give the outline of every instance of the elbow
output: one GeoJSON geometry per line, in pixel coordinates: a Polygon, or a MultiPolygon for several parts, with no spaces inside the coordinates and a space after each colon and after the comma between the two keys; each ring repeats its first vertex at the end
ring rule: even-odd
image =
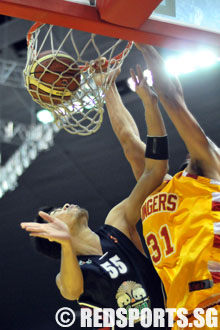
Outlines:
{"type": "Polygon", "coordinates": [[[135,141],[131,141],[130,143],[126,143],[123,149],[124,153],[125,156],[128,161],[132,163],[137,163],[141,168],[142,166],[142,171],[143,173],[145,162],[145,154],[144,156],[145,150],[145,145],[143,146],[135,141]]]}
{"type": "Polygon", "coordinates": [[[133,136],[131,137],[133,138],[127,139],[122,143],[124,154],[132,169],[135,174],[136,179],[138,180],[144,171],[145,165],[145,144],[140,141],[139,137],[133,136]]]}
{"type": "Polygon", "coordinates": [[[59,290],[61,294],[65,299],[70,300],[77,300],[83,292],[83,283],[80,284],[80,283],[75,287],[71,286],[73,285],[66,286],[68,285],[63,285],[60,278],[60,274],[58,274],[56,278],[56,283],[59,290]]]}
{"type": "Polygon", "coordinates": [[[138,152],[133,148],[129,148],[125,150],[124,151],[125,156],[131,167],[134,173],[136,180],[138,180],[144,172],[145,164],[144,152],[138,152]]]}
{"type": "Polygon", "coordinates": [[[77,300],[83,292],[83,289],[81,288],[76,289],[78,290],[72,290],[74,289],[70,290],[70,289],[59,288],[61,294],[65,299],[73,301],[73,300],[77,300]]]}

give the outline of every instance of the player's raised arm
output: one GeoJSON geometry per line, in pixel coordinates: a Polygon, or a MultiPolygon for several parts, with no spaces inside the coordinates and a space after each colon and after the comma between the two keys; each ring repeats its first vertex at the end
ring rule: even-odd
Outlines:
{"type": "Polygon", "coordinates": [[[122,224],[127,224],[134,227],[141,217],[140,212],[141,207],[146,197],[156,189],[162,182],[168,168],[168,145],[165,127],[164,126],[162,117],[160,113],[156,94],[148,85],[145,78],[143,76],[140,66],[137,66],[137,78],[133,69],[131,70],[131,74],[136,86],[136,91],[142,101],[145,108],[147,129],[148,135],[146,140],[147,144],[145,155],[145,168],[143,173],[135,187],[127,199],[113,209],[109,214],[105,222],[115,226],[123,231],[122,224]],[[114,212],[118,212],[117,216],[115,216],[114,212]]]}
{"type": "Polygon", "coordinates": [[[151,193],[162,183],[163,179],[167,172],[168,168],[168,143],[165,126],[158,106],[158,99],[156,94],[148,85],[145,78],[143,76],[140,66],[137,66],[137,77],[131,68],[131,75],[136,86],[136,92],[142,101],[145,109],[145,116],[147,128],[147,135],[145,157],[145,168],[143,174],[134,189],[131,193],[127,200],[126,211],[126,218],[128,222],[133,222],[136,218],[136,222],[141,218],[140,209],[145,198],[151,193]]]}
{"type": "Polygon", "coordinates": [[[145,142],[141,141],[138,129],[134,120],[127,108],[124,105],[121,98],[116,86],[115,81],[119,72],[119,70],[113,79],[112,83],[108,89],[105,94],[106,105],[108,113],[112,128],[122,147],[124,152],[125,156],[130,164],[136,180],[138,180],[142,174],[144,170],[144,164],[145,142]]]}
{"type": "Polygon", "coordinates": [[[141,44],[136,44],[137,48],[141,50],[147,65],[153,74],[154,86],[160,99],[161,103],[183,139],[190,154],[191,161],[188,169],[193,172],[199,172],[203,175],[213,179],[220,180],[220,155],[219,150],[212,141],[208,139],[201,127],[186,106],[181,85],[177,77],[168,74],[165,68],[164,61],[152,46],[141,44]]]}

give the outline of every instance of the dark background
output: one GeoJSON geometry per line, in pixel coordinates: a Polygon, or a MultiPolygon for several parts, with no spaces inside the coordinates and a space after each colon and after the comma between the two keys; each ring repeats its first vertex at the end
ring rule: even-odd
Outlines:
{"type": "MultiPolygon", "coordinates": [[[[46,205],[62,205],[67,202],[77,204],[89,210],[91,228],[95,229],[102,225],[109,210],[128,195],[135,183],[132,173],[119,144],[111,129],[107,113],[105,111],[103,124],[98,132],[88,137],[73,136],[63,131],[57,134],[54,145],[48,151],[42,152],[39,156],[20,178],[16,190],[9,192],[0,199],[0,247],[1,255],[0,278],[0,330],[51,330],[60,329],[55,322],[55,313],[61,307],[68,306],[76,310],[78,305],[62,298],[55,284],[55,277],[59,270],[59,263],[37,254],[32,247],[28,236],[19,226],[20,221],[29,221],[33,219],[39,207],[46,205]]],[[[219,63],[211,68],[198,71],[181,77],[188,106],[198,120],[209,137],[220,145],[219,115],[220,107],[220,67],[219,63]]],[[[31,23],[16,19],[11,19],[0,16],[0,58],[25,63],[26,49],[25,35],[31,23]]],[[[22,88],[16,88],[0,85],[0,113],[1,119],[27,124],[33,119],[33,113],[37,108],[26,91],[22,88]]],[[[118,87],[125,104],[135,119],[140,130],[142,140],[146,135],[143,107],[136,95],[127,88],[126,83],[129,67],[134,67],[136,63],[140,63],[144,68],[144,63],[141,55],[134,47],[123,67],[121,75],[118,79],[118,87]]],[[[170,174],[176,173],[179,165],[185,158],[186,150],[174,127],[163,112],[169,136],[170,148],[170,174]]],[[[1,148],[3,165],[16,149],[17,145],[1,142],[1,148]]],[[[161,54],[165,57],[172,52],[164,49],[160,49],[161,54]]],[[[194,132],[187,132],[193,137],[194,132]]],[[[76,324],[73,329],[78,329],[76,324]]]]}

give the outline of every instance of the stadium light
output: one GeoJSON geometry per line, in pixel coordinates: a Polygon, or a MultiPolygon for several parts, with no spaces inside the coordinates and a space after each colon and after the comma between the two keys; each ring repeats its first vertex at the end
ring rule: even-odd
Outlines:
{"type": "Polygon", "coordinates": [[[54,121],[54,117],[52,113],[48,110],[46,109],[42,109],[40,110],[36,113],[36,114],[38,121],[44,124],[52,123],[54,121]]]}
{"type": "Polygon", "coordinates": [[[173,74],[178,75],[190,73],[201,68],[210,67],[217,63],[220,59],[217,57],[215,53],[208,49],[201,49],[201,50],[194,53],[189,52],[181,54],[182,55],[170,57],[165,61],[166,69],[170,74],[173,74]]]}

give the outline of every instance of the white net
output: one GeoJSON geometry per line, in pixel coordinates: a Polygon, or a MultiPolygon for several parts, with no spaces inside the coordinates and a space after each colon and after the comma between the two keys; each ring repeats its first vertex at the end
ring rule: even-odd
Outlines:
{"type": "Polygon", "coordinates": [[[132,44],[125,41],[84,32],[59,27],[45,24],[36,23],[29,32],[28,37],[28,45],[27,62],[24,71],[25,85],[33,100],[53,113],[55,123],[59,128],[63,128],[71,134],[88,135],[97,131],[102,123],[103,117],[103,113],[104,95],[105,91],[111,84],[114,74],[121,66],[125,57],[127,56],[131,48],[132,44]]]}

